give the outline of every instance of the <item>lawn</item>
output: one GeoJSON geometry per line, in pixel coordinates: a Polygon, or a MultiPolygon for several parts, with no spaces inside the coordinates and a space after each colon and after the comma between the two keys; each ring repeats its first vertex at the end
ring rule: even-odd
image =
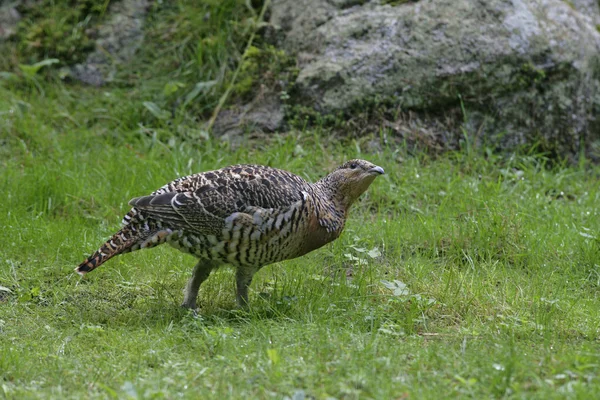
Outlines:
{"type": "MultiPolygon", "coordinates": [[[[283,399],[596,398],[600,392],[600,217],[600,168],[583,159],[576,165],[567,165],[531,148],[516,154],[498,154],[487,148],[471,148],[467,140],[460,151],[434,155],[408,148],[391,132],[374,129],[362,139],[340,116],[295,115],[285,133],[257,136],[254,132],[230,142],[209,135],[202,125],[219,106],[243,101],[265,81],[260,72],[294,81],[294,63],[255,36],[260,8],[242,0],[155,2],[145,31],[148,40],[131,63],[119,70],[113,83],[99,89],[68,82],[53,61],[33,68],[36,54],[22,55],[16,43],[0,62],[0,190],[3,198],[0,226],[5,235],[0,252],[0,396],[9,399],[78,399],[82,398],[151,399],[268,398],[283,399]],[[201,287],[198,313],[179,308],[195,260],[167,246],[118,256],[82,279],[72,270],[118,229],[130,198],[148,194],[176,177],[238,163],[259,163],[289,170],[314,181],[349,158],[364,158],[386,169],[351,210],[344,234],[336,241],[304,257],[264,267],[255,277],[250,290],[250,309],[236,309],[233,270],[223,267],[201,287]]],[[[61,43],[48,42],[49,48],[28,48],[45,55],[61,43]]],[[[46,2],[58,16],[63,12],[61,2],[46,2]]]]}
{"type": "Polygon", "coordinates": [[[49,86],[42,97],[37,89],[0,89],[1,187],[5,203],[0,225],[6,234],[0,255],[0,392],[7,398],[358,398],[429,398],[454,397],[591,398],[600,391],[599,312],[599,168],[584,161],[573,167],[550,162],[541,155],[498,155],[469,149],[436,157],[410,152],[375,135],[362,141],[332,140],[317,128],[272,137],[237,148],[215,139],[160,141],[169,128],[132,127],[100,117],[125,113],[126,93],[59,85],[49,86]],[[198,314],[181,309],[182,291],[195,259],[166,246],[117,257],[82,279],[72,269],[117,229],[131,197],[147,194],[175,177],[240,162],[260,163],[288,169],[314,181],[345,159],[356,157],[366,158],[386,169],[354,208],[341,239],[302,258],[264,267],[252,282],[250,311],[236,310],[232,270],[220,269],[202,286],[198,314]]]}

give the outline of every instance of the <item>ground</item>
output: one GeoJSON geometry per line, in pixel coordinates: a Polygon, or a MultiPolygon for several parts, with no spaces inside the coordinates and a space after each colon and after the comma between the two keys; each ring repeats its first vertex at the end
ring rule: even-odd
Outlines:
{"type": "Polygon", "coordinates": [[[292,132],[235,150],[214,138],[191,143],[175,140],[159,142],[155,131],[137,127],[118,137],[95,120],[126,100],[121,93],[53,85],[41,97],[36,88],[1,90],[2,170],[1,188],[7,212],[0,216],[5,235],[0,268],[1,389],[7,398],[221,398],[225,397],[358,398],[521,397],[534,398],[591,397],[600,389],[598,328],[600,269],[598,261],[598,168],[583,160],[576,166],[553,165],[542,155],[498,155],[467,149],[435,158],[386,144],[376,135],[365,141],[332,140],[314,130],[292,132]],[[315,180],[341,161],[353,157],[366,158],[386,169],[354,209],[341,239],[305,257],[264,267],[251,287],[251,309],[246,313],[235,308],[232,270],[221,269],[202,286],[198,315],[181,309],[182,291],[195,260],[167,246],[120,256],[82,279],[72,269],[117,228],[130,198],[148,193],[177,176],[240,162],[262,163],[288,169],[315,180]],[[380,143],[380,151],[364,152],[372,140],[380,143]]]}
{"type": "MultiPolygon", "coordinates": [[[[5,235],[0,252],[0,394],[9,399],[34,398],[288,398],[292,399],[423,398],[595,398],[600,390],[600,318],[599,167],[582,158],[578,164],[566,165],[533,148],[517,154],[497,154],[492,149],[472,148],[466,139],[460,151],[428,156],[393,140],[391,131],[372,131],[364,137],[334,135],[320,125],[297,126],[282,134],[244,136],[236,146],[211,135],[194,116],[210,116],[228,82],[220,81],[206,93],[189,82],[207,83],[223,64],[235,69],[235,55],[222,54],[229,30],[211,39],[217,53],[193,54],[195,36],[181,44],[188,21],[176,13],[156,24],[175,24],[180,30],[168,30],[173,47],[117,85],[93,89],[43,72],[53,64],[38,67],[25,65],[0,76],[0,191],[3,201],[0,225],[5,235]],[[197,314],[178,307],[195,259],[166,246],[119,256],[82,279],[72,270],[118,228],[130,198],[147,194],[176,177],[242,162],[265,164],[290,170],[314,181],[345,160],[359,156],[386,169],[353,209],[344,234],[335,242],[304,257],[268,266],[258,273],[251,287],[249,311],[236,309],[232,270],[220,269],[202,286],[197,314]],[[153,67],[165,71],[173,64],[171,73],[150,73],[153,67]],[[177,103],[172,96],[190,100],[177,103]]],[[[230,18],[212,11],[209,18],[230,18]]]]}

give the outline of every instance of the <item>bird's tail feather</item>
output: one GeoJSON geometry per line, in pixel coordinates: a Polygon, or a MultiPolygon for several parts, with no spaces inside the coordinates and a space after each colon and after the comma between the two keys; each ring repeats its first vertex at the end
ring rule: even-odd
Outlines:
{"type": "Polygon", "coordinates": [[[126,226],[115,234],[108,240],[95,252],[80,264],[75,270],[78,273],[82,276],[98,267],[111,258],[117,255],[131,251],[133,246],[138,242],[138,239],[135,231],[131,229],[131,226],[126,226]]]}
{"type": "Polygon", "coordinates": [[[135,245],[139,242],[140,230],[140,226],[143,222],[143,218],[134,207],[127,213],[123,219],[123,228],[115,234],[108,240],[95,252],[80,264],[75,270],[78,273],[82,276],[98,267],[114,256],[135,250],[135,245]],[[136,230],[136,224],[138,228],[136,230]]]}

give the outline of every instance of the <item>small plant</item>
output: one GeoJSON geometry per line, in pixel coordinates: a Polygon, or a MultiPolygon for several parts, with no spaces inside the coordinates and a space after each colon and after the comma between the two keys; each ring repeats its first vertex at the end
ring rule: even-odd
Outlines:
{"type": "Polygon", "coordinates": [[[38,79],[38,74],[40,70],[47,66],[59,63],[59,59],[46,59],[31,65],[23,64],[18,64],[19,74],[11,72],[5,71],[0,72],[0,83],[2,79],[4,82],[20,83],[24,83],[35,86],[38,90],[40,94],[44,94],[44,90],[38,79]]]}
{"type": "Polygon", "coordinates": [[[234,85],[233,90],[234,94],[239,97],[248,99],[248,97],[256,93],[261,86],[283,93],[282,99],[289,98],[284,88],[292,83],[298,70],[295,67],[295,59],[286,54],[284,50],[278,49],[271,45],[267,45],[262,48],[251,46],[244,55],[237,81],[234,85]]]}
{"type": "Polygon", "coordinates": [[[92,38],[94,24],[105,12],[111,0],[72,0],[64,2],[57,2],[49,0],[44,0],[34,3],[26,2],[18,8],[23,16],[23,21],[19,24],[16,35],[17,47],[21,58],[26,62],[35,62],[45,58],[55,58],[68,65],[81,61],[94,46],[92,38]]]}
{"type": "Polygon", "coordinates": [[[367,248],[360,245],[361,239],[358,237],[354,237],[354,243],[347,248],[348,252],[344,253],[344,257],[350,262],[357,266],[367,266],[371,262],[375,262],[382,254],[378,247],[367,248]]]}

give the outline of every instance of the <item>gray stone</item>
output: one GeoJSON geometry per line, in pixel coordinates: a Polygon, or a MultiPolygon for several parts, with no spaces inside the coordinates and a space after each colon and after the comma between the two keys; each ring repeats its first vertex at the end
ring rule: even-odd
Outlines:
{"type": "Polygon", "coordinates": [[[579,12],[585,17],[589,18],[592,22],[592,23],[596,25],[600,24],[600,5],[598,0],[571,0],[569,4],[570,4],[579,12]]]}
{"type": "Polygon", "coordinates": [[[108,21],[98,28],[98,37],[95,50],[89,54],[85,62],[72,66],[71,73],[76,79],[94,86],[100,86],[113,79],[118,64],[126,62],[132,58],[144,40],[143,25],[149,4],[149,0],[124,0],[117,2],[112,2],[108,11],[110,17],[108,21]]]}
{"type": "Polygon", "coordinates": [[[598,5],[594,1],[578,0],[571,5],[562,0],[423,0],[394,6],[376,1],[290,0],[274,0],[270,23],[278,29],[279,46],[297,57],[300,70],[296,83],[295,102],[311,106],[322,113],[341,112],[351,115],[355,108],[382,101],[402,110],[416,112],[425,125],[439,126],[439,121],[445,118],[458,118],[463,128],[470,128],[473,138],[506,148],[541,140],[567,154],[574,153],[598,136],[595,114],[600,107],[597,60],[600,47],[600,36],[595,25],[598,15],[598,5]]]}
{"type": "Polygon", "coordinates": [[[12,36],[16,32],[17,24],[21,20],[21,16],[16,8],[20,3],[20,1],[12,1],[4,4],[0,4],[0,40],[6,39],[12,36]]]}
{"type": "Polygon", "coordinates": [[[235,105],[227,109],[220,112],[212,129],[214,134],[225,139],[232,140],[237,137],[241,137],[246,132],[262,133],[269,132],[273,132],[279,129],[282,125],[284,118],[283,108],[276,93],[259,93],[253,101],[247,104],[241,105],[235,105]]]}

